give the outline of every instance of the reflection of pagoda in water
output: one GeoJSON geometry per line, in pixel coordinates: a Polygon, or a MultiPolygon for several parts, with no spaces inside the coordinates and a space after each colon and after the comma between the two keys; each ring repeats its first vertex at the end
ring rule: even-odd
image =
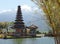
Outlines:
{"type": "Polygon", "coordinates": [[[16,33],[22,35],[23,35],[25,28],[25,27],[22,16],[21,9],[19,5],[18,8],[16,18],[14,25],[15,30],[16,28],[16,33]]]}

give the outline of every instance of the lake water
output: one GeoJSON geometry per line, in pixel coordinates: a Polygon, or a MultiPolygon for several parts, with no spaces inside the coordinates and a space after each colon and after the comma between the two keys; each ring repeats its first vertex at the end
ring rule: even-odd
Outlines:
{"type": "Polygon", "coordinates": [[[0,44],[55,44],[54,38],[52,37],[43,37],[39,38],[26,38],[14,39],[0,39],[0,44]]]}

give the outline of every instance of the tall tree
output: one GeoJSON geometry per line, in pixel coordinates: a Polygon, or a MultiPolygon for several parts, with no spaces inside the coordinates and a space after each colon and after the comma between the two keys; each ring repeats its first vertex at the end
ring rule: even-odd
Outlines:
{"type": "Polygon", "coordinates": [[[56,44],[60,44],[60,37],[59,37],[60,35],[60,0],[31,0],[34,1],[40,8],[44,9],[43,10],[46,14],[46,16],[49,22],[51,27],[52,27],[53,31],[54,36],[55,35],[59,35],[59,36],[55,37],[56,43],[56,44]]]}
{"type": "Polygon", "coordinates": [[[46,14],[48,21],[49,19],[50,26],[51,26],[53,30],[53,34],[59,34],[60,30],[59,31],[60,27],[60,0],[31,0],[34,1],[40,8],[44,9],[43,10],[46,14]]]}

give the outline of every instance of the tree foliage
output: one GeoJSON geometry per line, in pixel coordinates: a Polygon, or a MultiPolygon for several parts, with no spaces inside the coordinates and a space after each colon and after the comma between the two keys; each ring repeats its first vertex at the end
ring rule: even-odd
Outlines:
{"type": "Polygon", "coordinates": [[[7,22],[0,22],[0,28],[6,28],[7,26],[7,22]]]}
{"type": "Polygon", "coordinates": [[[44,9],[43,10],[46,14],[48,20],[50,24],[50,25],[52,28],[55,34],[55,30],[58,34],[60,27],[60,0],[31,0],[34,1],[40,8],[44,9]]]}
{"type": "Polygon", "coordinates": [[[0,22],[0,29],[6,28],[7,30],[8,26],[13,25],[13,22],[0,22]]]}

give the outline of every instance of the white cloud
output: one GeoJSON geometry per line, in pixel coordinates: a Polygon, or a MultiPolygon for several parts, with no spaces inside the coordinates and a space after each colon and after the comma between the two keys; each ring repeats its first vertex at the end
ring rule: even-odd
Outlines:
{"type": "MultiPolygon", "coordinates": [[[[23,11],[32,12],[36,10],[38,10],[38,8],[37,7],[33,7],[26,5],[21,5],[22,12],[23,11]]],[[[0,10],[0,15],[2,13],[9,12],[13,12],[17,10],[18,9],[12,9],[14,10],[10,9],[9,9],[7,10],[0,10]]]]}
{"type": "Polygon", "coordinates": [[[3,13],[7,12],[11,12],[13,10],[9,9],[7,10],[0,10],[0,14],[3,13]]]}
{"type": "Polygon", "coordinates": [[[29,11],[33,10],[32,9],[30,6],[26,5],[23,5],[21,6],[22,10],[29,11]]]}

